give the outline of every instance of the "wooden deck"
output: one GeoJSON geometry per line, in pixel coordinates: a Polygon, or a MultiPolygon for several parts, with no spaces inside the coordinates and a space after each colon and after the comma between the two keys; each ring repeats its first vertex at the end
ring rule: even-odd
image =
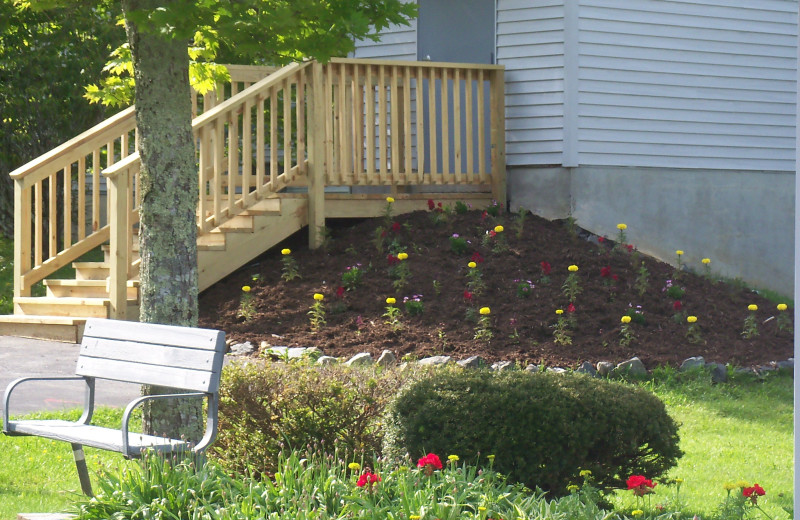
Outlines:
{"type": "MultiPolygon", "coordinates": [[[[334,59],[330,63],[304,62],[277,69],[231,66],[231,82],[204,96],[193,96],[193,107],[200,192],[197,223],[201,291],[303,227],[310,226],[310,247],[318,247],[326,217],[370,217],[380,214],[386,195],[393,195],[397,212],[425,209],[427,198],[457,198],[478,204],[505,199],[504,83],[502,66],[344,59],[334,59]]],[[[133,106],[11,173],[15,186],[15,314],[63,319],[97,316],[136,320],[138,316],[138,263],[139,160],[133,106]],[[33,287],[62,267],[103,245],[107,259],[94,265],[77,265],[77,279],[70,282],[47,282],[47,297],[31,297],[33,287]]],[[[0,334],[5,330],[3,323],[15,323],[11,317],[0,318],[0,334]]]]}

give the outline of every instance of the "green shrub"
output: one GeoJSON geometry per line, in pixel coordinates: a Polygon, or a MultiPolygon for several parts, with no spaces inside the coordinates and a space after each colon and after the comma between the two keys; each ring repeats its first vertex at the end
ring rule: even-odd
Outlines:
{"type": "Polygon", "coordinates": [[[381,417],[390,398],[395,395],[406,380],[412,380],[423,372],[389,370],[383,371],[377,368],[359,368],[336,365],[321,367],[294,363],[250,362],[228,365],[223,372],[220,391],[219,434],[211,449],[213,456],[230,470],[240,472],[253,471],[257,474],[274,472],[282,449],[305,449],[308,445],[320,443],[323,449],[332,452],[335,446],[340,453],[364,452],[368,455],[380,452],[383,432],[381,417]]]}
{"type": "Polygon", "coordinates": [[[407,386],[388,410],[384,454],[395,458],[407,452],[414,458],[428,452],[455,453],[467,460],[492,453],[496,469],[514,480],[562,495],[570,483],[577,481],[579,472],[584,469],[591,470],[595,482],[603,489],[623,486],[626,478],[632,474],[642,474],[652,479],[674,466],[682,453],[678,447],[677,425],[667,414],[663,403],[647,391],[585,376],[547,373],[470,371],[440,373],[407,386]]]}

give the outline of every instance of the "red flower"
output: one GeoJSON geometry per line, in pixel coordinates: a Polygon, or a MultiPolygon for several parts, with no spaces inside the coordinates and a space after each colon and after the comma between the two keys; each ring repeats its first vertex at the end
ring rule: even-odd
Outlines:
{"type": "Polygon", "coordinates": [[[394,265],[394,264],[399,262],[399,260],[395,255],[389,254],[387,257],[388,264],[390,265],[394,265]]]}
{"type": "Polygon", "coordinates": [[[381,238],[385,238],[387,235],[387,231],[385,230],[384,229],[381,233],[381,238]]]}
{"type": "Polygon", "coordinates": [[[757,496],[765,496],[765,491],[760,485],[756,483],[751,487],[746,487],[742,489],[743,496],[749,498],[753,504],[757,504],[757,496]]]}
{"type": "Polygon", "coordinates": [[[619,279],[618,275],[613,273],[612,278],[614,281],[618,281],[619,279]]]}
{"type": "Polygon", "coordinates": [[[606,239],[605,237],[601,236],[600,235],[597,239],[599,243],[604,243],[606,239]]]}
{"type": "Polygon", "coordinates": [[[677,311],[678,311],[682,308],[682,304],[681,301],[677,300],[673,302],[673,309],[677,311]]]}
{"type": "Polygon", "coordinates": [[[606,266],[602,268],[601,269],[600,273],[601,277],[608,277],[612,275],[610,266],[606,266]]]}
{"type": "Polygon", "coordinates": [[[471,256],[471,261],[473,261],[479,264],[483,263],[484,259],[480,254],[480,253],[476,251],[471,256]]]}
{"type": "Polygon", "coordinates": [[[435,204],[433,200],[432,199],[428,199],[427,203],[429,210],[433,210],[435,208],[435,204]]]}
{"type": "Polygon", "coordinates": [[[627,244],[625,246],[628,252],[632,252],[634,247],[632,244],[627,244]]]}
{"type": "Polygon", "coordinates": [[[336,296],[340,298],[342,298],[345,291],[345,288],[341,286],[339,286],[336,291],[336,296]]]}
{"type": "Polygon", "coordinates": [[[571,313],[575,312],[576,309],[573,303],[569,303],[568,307],[567,308],[567,312],[571,313]]]}
{"type": "Polygon", "coordinates": [[[481,220],[485,220],[486,219],[488,215],[487,211],[484,210],[481,215],[481,220]]]}
{"type": "Polygon", "coordinates": [[[493,230],[490,230],[489,233],[488,233],[491,238],[493,238],[495,237],[497,233],[493,230]]]}
{"type": "Polygon", "coordinates": [[[632,490],[636,496],[644,496],[645,494],[652,493],[652,489],[657,485],[652,480],[648,479],[642,475],[632,475],[626,480],[627,489],[632,490]]]}
{"type": "Polygon", "coordinates": [[[393,222],[392,227],[391,226],[392,231],[396,233],[400,231],[401,227],[401,225],[397,222],[393,222]]]}
{"type": "Polygon", "coordinates": [[[356,484],[359,487],[363,487],[368,484],[369,484],[371,488],[373,483],[381,482],[381,478],[377,475],[369,472],[364,472],[359,478],[356,484]]]}
{"type": "Polygon", "coordinates": [[[549,275],[551,271],[551,266],[548,262],[544,261],[540,263],[542,271],[544,275],[549,275]]]}
{"type": "Polygon", "coordinates": [[[464,299],[468,301],[472,301],[473,297],[473,294],[467,290],[465,290],[463,294],[464,299]]]}
{"type": "Polygon", "coordinates": [[[442,470],[442,464],[439,458],[436,454],[430,453],[425,456],[420,458],[417,465],[420,468],[424,468],[426,475],[431,475],[434,470],[442,470]]]}

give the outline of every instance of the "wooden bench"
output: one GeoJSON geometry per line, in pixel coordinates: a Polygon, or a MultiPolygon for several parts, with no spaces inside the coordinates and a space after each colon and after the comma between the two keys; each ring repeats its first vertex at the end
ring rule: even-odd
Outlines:
{"type": "Polygon", "coordinates": [[[161,453],[188,452],[201,453],[214,441],[217,431],[218,389],[226,345],[224,331],[100,319],[89,319],[86,323],[76,370],[74,376],[36,377],[21,378],[10,383],[5,392],[3,403],[3,433],[10,435],[37,436],[71,443],[82,489],[85,494],[93,496],[83,450],[84,446],[119,452],[128,458],[141,456],[144,451],[151,448],[161,453]],[[193,398],[204,397],[207,401],[206,427],[204,437],[196,444],[182,440],[129,432],[129,420],[134,409],[149,400],[172,398],[193,398]],[[9,415],[12,393],[20,384],[40,380],[81,380],[85,382],[85,394],[83,414],[76,422],[57,420],[11,420],[9,415]],[[94,410],[96,378],[173,388],[189,393],[142,396],[130,402],[124,412],[120,429],[101,427],[90,424],[94,410]]]}

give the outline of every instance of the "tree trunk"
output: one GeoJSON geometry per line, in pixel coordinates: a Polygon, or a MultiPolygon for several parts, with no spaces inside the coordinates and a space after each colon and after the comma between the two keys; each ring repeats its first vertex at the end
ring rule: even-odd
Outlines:
{"type": "MultiPolygon", "coordinates": [[[[140,322],[196,326],[198,317],[197,260],[195,215],[198,199],[198,183],[191,123],[190,87],[188,69],[187,41],[165,37],[156,32],[145,31],[128,21],[125,25],[134,63],[136,120],[139,131],[142,167],[141,176],[140,250],[142,259],[140,270],[140,322]]],[[[158,400],[144,408],[144,426],[148,433],[198,440],[202,433],[201,402],[184,400],[158,400]]],[[[149,10],[165,4],[155,0],[123,0],[123,8],[126,14],[139,9],[149,10]]],[[[145,395],[166,393],[174,390],[155,387],[143,387],[145,395]]]]}

